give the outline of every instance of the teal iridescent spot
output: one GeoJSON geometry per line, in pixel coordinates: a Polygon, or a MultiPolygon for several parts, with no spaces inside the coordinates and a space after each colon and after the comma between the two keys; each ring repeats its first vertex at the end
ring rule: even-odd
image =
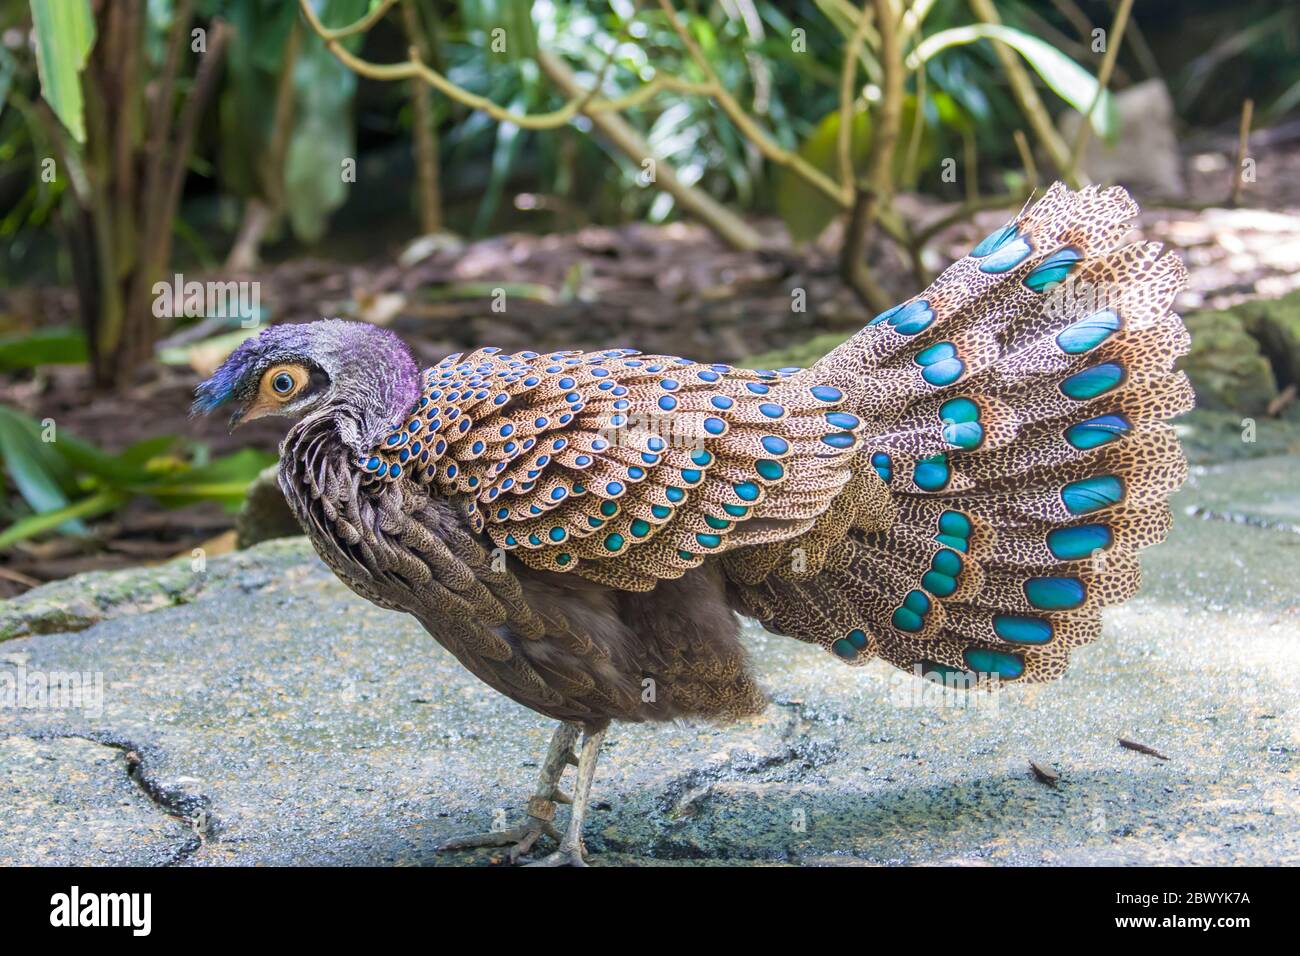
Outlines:
{"type": "Polygon", "coordinates": [[[1122,437],[1128,432],[1131,426],[1125,418],[1119,415],[1103,415],[1069,427],[1064,433],[1066,440],[1076,449],[1087,450],[1105,445],[1122,437]]]}
{"type": "Polygon", "coordinates": [[[1024,280],[1025,285],[1036,292],[1041,292],[1051,286],[1063,282],[1081,258],[1080,252],[1072,247],[1064,247],[1053,252],[1029,273],[1024,280]]]}
{"type": "Polygon", "coordinates": [[[1059,387],[1062,393],[1075,400],[1088,400],[1099,396],[1111,390],[1122,382],[1124,375],[1123,367],[1116,363],[1103,363],[1075,374],[1064,380],[1059,387]]]}
{"type": "Polygon", "coordinates": [[[924,627],[924,621],[920,616],[904,607],[896,608],[891,617],[891,622],[897,629],[908,632],[918,632],[924,627]]]}
{"type": "Polygon", "coordinates": [[[974,402],[965,398],[957,398],[946,402],[939,408],[939,416],[941,421],[952,423],[966,423],[978,421],[980,416],[979,406],[974,402]]]}
{"type": "MultiPolygon", "coordinates": [[[[810,390],[814,397],[821,401],[831,402],[838,401],[842,398],[842,393],[837,389],[831,386],[821,385],[813,386],[810,390]]],[[[881,318],[878,317],[869,324],[873,324],[881,318]]]]}
{"type": "Polygon", "coordinates": [[[645,537],[650,531],[650,527],[649,523],[642,519],[636,519],[631,523],[630,530],[631,534],[638,538],[645,537]]]}
{"type": "Polygon", "coordinates": [[[926,367],[922,371],[922,377],[928,383],[937,387],[946,386],[956,381],[964,371],[964,363],[959,359],[954,358],[940,361],[926,367]]]}
{"type": "Polygon", "coordinates": [[[617,533],[612,533],[604,539],[603,545],[607,551],[615,552],[619,550],[623,547],[625,542],[623,536],[617,533]]]}
{"type": "Polygon", "coordinates": [[[996,251],[991,253],[980,263],[979,270],[985,273],[996,274],[1005,272],[1019,265],[1033,250],[1031,245],[1024,237],[1016,237],[1004,242],[996,251]]]}
{"type": "Polygon", "coordinates": [[[918,364],[924,366],[930,365],[942,360],[956,357],[956,349],[952,342],[939,342],[924,349],[915,356],[914,361],[918,364]]]}
{"type": "Polygon", "coordinates": [[[721,542],[721,538],[717,535],[709,534],[697,533],[695,537],[698,544],[705,548],[717,548],[721,542]]]}
{"type": "Polygon", "coordinates": [[[652,515],[656,518],[662,520],[670,516],[672,512],[670,507],[660,505],[654,505],[651,507],[652,515]]]}
{"type": "Polygon", "coordinates": [[[970,255],[978,259],[988,255],[997,250],[1010,240],[1016,236],[1016,229],[1014,224],[1009,224],[989,234],[971,251],[970,255]]]}
{"type": "Polygon", "coordinates": [[[934,571],[928,571],[922,576],[921,584],[926,590],[938,597],[947,597],[955,591],[957,586],[954,578],[934,571]]]}
{"type": "Polygon", "coordinates": [[[679,502],[684,499],[685,493],[683,489],[672,486],[665,487],[665,494],[669,501],[675,503],[679,502]]]}
{"type": "Polygon", "coordinates": [[[915,466],[913,474],[913,482],[920,488],[926,491],[937,491],[946,486],[950,478],[950,471],[945,454],[937,454],[920,460],[915,466]]]}
{"type": "Polygon", "coordinates": [[[683,550],[679,550],[678,554],[681,559],[685,561],[690,561],[694,559],[695,555],[688,551],[683,550]]]}
{"type": "Polygon", "coordinates": [[[616,502],[610,501],[604,501],[600,506],[600,510],[601,514],[608,518],[617,514],[619,510],[619,506],[616,502]]]}
{"type": "Polygon", "coordinates": [[[918,590],[912,590],[905,597],[903,604],[904,607],[918,614],[926,614],[930,609],[930,602],[927,596],[922,592],[918,590]]]}
{"type": "Polygon", "coordinates": [[[993,619],[993,630],[1000,638],[1014,643],[1043,644],[1051,639],[1053,632],[1051,622],[1041,618],[1009,615],[996,615],[993,619]]]}
{"type": "Polygon", "coordinates": [[[1067,610],[1079,607],[1086,600],[1086,589],[1081,579],[1070,577],[1037,577],[1028,579],[1024,584],[1024,592],[1027,600],[1033,607],[1043,610],[1067,610]]]}
{"type": "Polygon", "coordinates": [[[943,439],[953,446],[968,450],[978,447],[983,439],[983,427],[975,421],[968,423],[959,423],[946,425],[942,431],[943,439]]]}
{"type": "Polygon", "coordinates": [[[748,512],[748,506],[729,504],[724,504],[723,509],[730,515],[737,517],[744,517],[748,512]]]}
{"type": "Polygon", "coordinates": [[[1102,310],[1072,324],[1057,335],[1056,342],[1066,354],[1080,354],[1090,350],[1103,342],[1121,326],[1119,316],[1112,310],[1102,310]]]}
{"type": "Polygon", "coordinates": [[[1018,678],[1024,674],[1024,658],[1017,654],[978,648],[967,648],[963,653],[963,658],[967,666],[973,671],[984,674],[996,674],[1000,679],[1011,680],[1018,678]]]}
{"type": "Polygon", "coordinates": [[[781,464],[774,460],[767,459],[763,459],[756,462],[756,469],[761,477],[767,480],[772,481],[778,480],[784,476],[784,469],[781,464]]]}
{"type": "Polygon", "coordinates": [[[966,553],[969,548],[969,538],[971,531],[970,520],[960,513],[955,511],[946,511],[939,517],[939,533],[935,535],[935,540],[942,544],[959,552],[966,553]]]}
{"type": "Polygon", "coordinates": [[[897,306],[877,316],[867,324],[874,325],[884,321],[901,334],[910,336],[918,333],[928,327],[936,316],[927,299],[919,299],[897,306]]]}
{"type": "Polygon", "coordinates": [[[921,630],[924,625],[924,615],[930,610],[930,602],[925,593],[919,590],[911,590],[906,596],[902,605],[893,612],[891,620],[895,627],[902,631],[913,632],[921,630]]]}
{"type": "Polygon", "coordinates": [[[964,370],[964,363],[958,358],[955,346],[949,342],[939,342],[923,350],[915,356],[914,361],[921,366],[923,379],[931,385],[940,386],[948,385],[960,377],[964,370]]]}
{"type": "Polygon", "coordinates": [[[851,659],[857,656],[857,650],[845,639],[842,638],[835,641],[831,646],[831,650],[838,656],[844,659],[851,659]]]}
{"type": "Polygon", "coordinates": [[[877,452],[871,456],[870,462],[880,478],[887,483],[892,480],[892,463],[890,457],[887,453],[877,452]]]}
{"type": "Polygon", "coordinates": [[[567,531],[564,528],[556,526],[549,530],[549,539],[554,542],[562,542],[567,535],[567,531]]]}
{"type": "Polygon", "coordinates": [[[746,482],[733,485],[734,492],[743,500],[748,501],[753,501],[757,499],[759,495],[759,489],[757,485],[751,482],[746,482]]]}
{"type": "Polygon", "coordinates": [[[1094,553],[1109,548],[1113,541],[1113,534],[1105,524],[1089,524],[1079,526],[1055,529],[1047,534],[1046,542],[1049,550],[1058,560],[1078,560],[1091,557],[1094,553]]]}
{"type": "Polygon", "coordinates": [[[764,450],[773,455],[784,455],[789,449],[788,442],[778,436],[768,435],[761,438],[761,443],[764,450]]]}
{"type": "Polygon", "coordinates": [[[1067,510],[1072,514],[1079,515],[1086,514],[1112,506],[1123,500],[1124,492],[1122,481],[1114,476],[1104,475],[1073,482],[1066,485],[1061,492],[1061,499],[1067,510]]]}
{"type": "Polygon", "coordinates": [[[567,553],[561,553],[556,556],[556,563],[563,566],[568,564],[572,559],[572,556],[567,553]]]}
{"type": "Polygon", "coordinates": [[[959,574],[963,565],[962,559],[957,553],[949,549],[942,549],[933,556],[931,564],[932,569],[940,573],[953,577],[959,574]]]}
{"type": "Polygon", "coordinates": [[[977,447],[983,440],[983,429],[978,421],[980,414],[979,407],[970,399],[960,398],[943,403],[939,411],[940,420],[946,423],[942,431],[945,441],[957,447],[969,450],[977,447]]]}
{"type": "Polygon", "coordinates": [[[831,447],[843,449],[852,447],[856,441],[855,436],[850,432],[840,432],[824,435],[820,440],[831,447]]]}
{"type": "Polygon", "coordinates": [[[845,659],[853,659],[861,649],[865,648],[867,642],[866,633],[859,629],[854,629],[844,637],[835,641],[830,648],[838,656],[845,659]]]}
{"type": "Polygon", "coordinates": [[[705,515],[705,521],[710,527],[716,530],[725,530],[731,525],[731,521],[711,515],[705,515]]]}
{"type": "Polygon", "coordinates": [[[943,513],[939,519],[938,526],[941,533],[964,539],[968,538],[972,530],[972,525],[969,519],[962,513],[950,510],[943,513]]]}
{"type": "Polygon", "coordinates": [[[956,578],[962,568],[961,558],[955,551],[946,548],[938,551],[932,559],[931,568],[922,578],[921,583],[926,590],[938,597],[946,597],[954,593],[957,587],[956,578]]]}
{"type": "Polygon", "coordinates": [[[855,416],[844,412],[829,412],[824,416],[826,421],[831,425],[840,429],[850,430],[858,427],[860,423],[859,419],[855,416]]]}

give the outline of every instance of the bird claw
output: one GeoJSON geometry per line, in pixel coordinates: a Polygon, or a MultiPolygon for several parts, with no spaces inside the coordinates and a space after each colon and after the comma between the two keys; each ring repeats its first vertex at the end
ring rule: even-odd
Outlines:
{"type": "Polygon", "coordinates": [[[543,858],[526,865],[533,867],[553,867],[568,866],[585,868],[589,866],[585,858],[585,850],[581,845],[573,846],[562,843],[560,848],[543,858]]]}
{"type": "Polygon", "coordinates": [[[509,847],[509,860],[512,865],[518,864],[520,858],[530,853],[537,841],[544,835],[560,843],[560,836],[549,822],[530,816],[529,822],[523,825],[499,831],[492,831],[449,840],[436,847],[439,852],[488,847],[509,847]]]}

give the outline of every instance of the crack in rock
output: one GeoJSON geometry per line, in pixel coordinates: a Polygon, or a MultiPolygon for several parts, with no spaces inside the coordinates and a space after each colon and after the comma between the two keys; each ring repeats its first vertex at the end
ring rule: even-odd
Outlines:
{"type": "Polygon", "coordinates": [[[38,732],[22,734],[33,740],[79,739],[120,751],[123,755],[127,776],[153,805],[166,815],[178,820],[192,830],[193,836],[185,841],[163,865],[168,866],[180,864],[195,855],[207,842],[209,838],[218,834],[221,828],[218,820],[211,813],[211,799],[205,794],[192,792],[184,787],[162,782],[149,775],[145,769],[145,757],[153,748],[137,745],[128,739],[107,733],[38,732]]]}

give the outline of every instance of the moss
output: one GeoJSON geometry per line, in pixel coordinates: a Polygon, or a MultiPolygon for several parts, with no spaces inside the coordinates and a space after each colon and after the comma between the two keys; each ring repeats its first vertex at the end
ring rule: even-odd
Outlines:
{"type": "Polygon", "coordinates": [[[272,541],[244,552],[212,560],[199,569],[188,556],[160,566],[90,573],[46,584],[9,601],[0,602],[0,641],[32,635],[83,630],[101,621],[148,612],[191,602],[208,589],[229,583],[255,589],[294,577],[295,568],[316,560],[305,537],[272,541]]]}
{"type": "Polygon", "coordinates": [[[1190,352],[1180,360],[1179,366],[1185,370],[1195,389],[1199,407],[1248,415],[1262,415],[1278,391],[1273,371],[1258,342],[1247,330],[1240,317],[1232,311],[1205,311],[1186,316],[1184,320],[1191,335],[1190,352]]]}

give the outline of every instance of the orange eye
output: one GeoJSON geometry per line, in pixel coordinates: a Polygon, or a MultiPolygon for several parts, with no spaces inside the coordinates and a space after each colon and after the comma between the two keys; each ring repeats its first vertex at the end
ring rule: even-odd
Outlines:
{"type": "Polygon", "coordinates": [[[272,367],[265,372],[261,382],[260,391],[264,397],[273,401],[283,402],[300,392],[309,380],[309,374],[304,367],[297,365],[283,365],[272,367]]]}

